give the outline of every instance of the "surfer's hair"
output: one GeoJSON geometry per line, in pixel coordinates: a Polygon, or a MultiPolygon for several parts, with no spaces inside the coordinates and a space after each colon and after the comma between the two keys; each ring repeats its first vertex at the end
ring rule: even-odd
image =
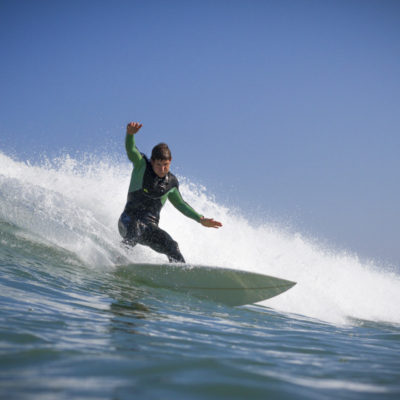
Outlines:
{"type": "Polygon", "coordinates": [[[165,143],[160,143],[154,147],[152,151],[151,158],[151,160],[155,161],[156,160],[166,160],[170,161],[172,158],[171,152],[167,144],[165,143]]]}

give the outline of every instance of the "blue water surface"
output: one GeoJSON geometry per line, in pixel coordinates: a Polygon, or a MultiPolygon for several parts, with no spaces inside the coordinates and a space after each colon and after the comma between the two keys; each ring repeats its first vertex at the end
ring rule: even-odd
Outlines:
{"type": "Polygon", "coordinates": [[[106,399],[113,400],[134,399],[264,399],[268,398],[291,399],[394,399],[400,398],[400,325],[378,321],[350,320],[345,324],[336,325],[298,315],[279,312],[271,308],[255,305],[231,307],[199,299],[177,292],[143,286],[119,274],[115,267],[86,266],[73,254],[55,246],[26,238],[25,232],[3,221],[0,225],[0,399],[106,399]]]}

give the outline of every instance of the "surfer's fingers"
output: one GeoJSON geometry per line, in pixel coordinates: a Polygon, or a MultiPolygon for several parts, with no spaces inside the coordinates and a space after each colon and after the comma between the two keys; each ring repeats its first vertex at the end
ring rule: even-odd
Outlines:
{"type": "Polygon", "coordinates": [[[142,126],[142,124],[138,122],[129,122],[127,126],[127,132],[130,134],[134,134],[138,132],[142,126]]]}
{"type": "Polygon", "coordinates": [[[213,219],[212,217],[210,220],[210,221],[214,227],[218,227],[222,226],[222,223],[213,219]]]}

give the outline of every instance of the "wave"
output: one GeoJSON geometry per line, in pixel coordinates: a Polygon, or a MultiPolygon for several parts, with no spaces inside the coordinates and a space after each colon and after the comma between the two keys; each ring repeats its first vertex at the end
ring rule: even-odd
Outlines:
{"type": "MultiPolygon", "coordinates": [[[[345,323],[352,319],[400,323],[400,275],[373,261],[361,261],[356,255],[328,248],[314,239],[298,233],[291,232],[268,222],[263,222],[256,225],[239,212],[220,204],[206,193],[206,189],[180,176],[182,194],[186,201],[203,214],[222,221],[224,225],[220,230],[206,229],[183,216],[168,203],[162,213],[160,226],[165,229],[179,242],[181,250],[188,262],[196,264],[221,266],[258,272],[296,281],[297,285],[286,293],[268,301],[264,305],[278,310],[334,323],[345,323]]],[[[9,226],[14,226],[28,233],[32,240],[42,240],[54,247],[70,253],[89,268],[111,268],[118,264],[130,262],[166,262],[165,257],[139,245],[130,251],[121,246],[116,223],[125,204],[131,171],[131,164],[105,157],[85,156],[78,160],[68,155],[50,160],[45,158],[39,164],[17,161],[0,152],[0,220],[9,226]]]]}

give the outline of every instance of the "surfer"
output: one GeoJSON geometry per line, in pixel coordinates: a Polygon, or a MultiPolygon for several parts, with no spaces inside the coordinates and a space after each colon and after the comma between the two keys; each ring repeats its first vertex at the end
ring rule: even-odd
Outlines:
{"type": "Polygon", "coordinates": [[[160,143],[153,148],[150,160],[136,148],[134,135],[141,129],[142,123],[132,122],[127,125],[125,145],[128,157],[133,164],[133,169],[128,194],[127,203],[118,223],[119,232],[125,244],[132,246],[139,244],[148,246],[157,252],[167,255],[169,262],[185,262],[178,245],[167,232],[158,227],[160,212],[167,199],[184,215],[200,223],[205,227],[218,228],[223,225],[212,218],[206,218],[198,213],[182,199],[177,178],[169,171],[172,158],[168,144],[160,143]]]}

